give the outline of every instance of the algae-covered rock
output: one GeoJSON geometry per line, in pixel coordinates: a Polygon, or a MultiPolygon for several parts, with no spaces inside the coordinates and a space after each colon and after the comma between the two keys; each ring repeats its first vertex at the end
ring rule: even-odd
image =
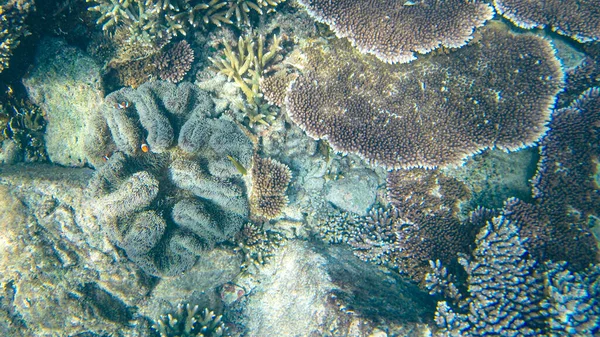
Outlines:
{"type": "Polygon", "coordinates": [[[152,283],[138,273],[137,268],[120,255],[105,239],[82,197],[92,170],[79,168],[62,168],[57,166],[28,164],[0,167],[0,222],[2,226],[0,234],[0,333],[4,336],[46,336],[105,335],[150,336],[150,325],[145,317],[135,313],[134,307],[140,304],[150,290],[152,283]]]}
{"type": "Polygon", "coordinates": [[[332,331],[336,331],[339,336],[366,336],[377,331],[378,326],[387,326],[394,335],[410,335],[403,332],[411,329],[416,331],[421,318],[431,314],[435,310],[432,298],[412,284],[392,273],[385,273],[376,266],[361,261],[343,248],[293,241],[284,246],[255,276],[238,278],[238,283],[248,291],[246,306],[243,310],[243,319],[235,322],[246,329],[245,336],[325,336],[332,331]],[[362,326],[359,333],[353,330],[357,325],[362,326]]]}
{"type": "Polygon", "coordinates": [[[336,206],[346,211],[361,215],[366,215],[368,211],[375,202],[377,194],[378,181],[377,177],[373,171],[366,169],[361,170],[353,170],[345,174],[343,178],[332,181],[328,192],[325,198],[330,202],[336,206]]]}
{"type": "Polygon", "coordinates": [[[84,149],[89,127],[103,100],[103,94],[100,67],[93,59],[77,48],[69,45],[62,39],[46,38],[40,42],[36,55],[34,67],[23,81],[31,99],[45,111],[48,121],[46,129],[45,140],[47,152],[51,161],[58,164],[68,166],[82,166],[88,162],[84,149]]]}

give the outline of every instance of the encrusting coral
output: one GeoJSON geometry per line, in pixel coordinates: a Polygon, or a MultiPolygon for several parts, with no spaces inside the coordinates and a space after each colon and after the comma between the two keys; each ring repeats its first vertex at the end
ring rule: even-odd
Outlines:
{"type": "Polygon", "coordinates": [[[269,158],[264,159],[255,154],[252,169],[252,191],[250,195],[250,205],[252,214],[269,219],[275,218],[280,215],[284,207],[287,206],[288,200],[286,194],[287,188],[291,179],[291,172],[286,165],[269,158]]]}
{"type": "Polygon", "coordinates": [[[18,46],[22,37],[29,35],[25,21],[27,17],[34,9],[34,1],[26,0],[8,0],[0,3],[0,74],[9,66],[9,61],[14,51],[18,46]]]}
{"type": "Polygon", "coordinates": [[[491,24],[481,29],[479,39],[448,55],[438,55],[405,64],[390,65],[356,52],[346,41],[331,39],[324,48],[315,43],[303,49],[306,57],[301,74],[288,89],[285,104],[290,118],[314,139],[326,139],[335,151],[347,153],[357,153],[370,163],[388,168],[436,167],[459,164],[467,157],[491,147],[507,150],[515,150],[532,144],[546,131],[545,124],[549,118],[556,94],[563,84],[563,73],[552,46],[545,39],[529,34],[514,35],[501,24],[491,24]]]}
{"type": "Polygon", "coordinates": [[[171,314],[163,315],[159,318],[157,323],[151,327],[158,332],[161,337],[216,337],[229,336],[227,329],[222,319],[222,315],[217,315],[212,311],[207,308],[200,312],[198,304],[193,306],[188,303],[185,305],[179,304],[175,312],[171,314]]]}
{"type": "Polygon", "coordinates": [[[588,42],[600,39],[600,9],[594,1],[560,0],[541,0],[537,1],[525,0],[494,0],[493,2],[497,11],[516,25],[525,29],[549,27],[560,34],[570,37],[579,42],[588,42]]]}
{"type": "Polygon", "coordinates": [[[481,26],[494,15],[493,8],[484,2],[459,0],[443,1],[429,0],[414,2],[410,1],[406,2],[390,0],[379,1],[369,0],[298,0],[316,20],[328,24],[339,38],[348,38],[361,52],[372,54],[384,61],[392,63],[398,62],[405,63],[415,59],[414,52],[424,54],[440,47],[457,48],[464,46],[472,37],[473,29],[481,26]]]}
{"type": "Polygon", "coordinates": [[[126,251],[128,257],[149,274],[160,276],[176,275],[190,268],[202,251],[226,240],[231,240],[247,220],[249,209],[244,187],[237,170],[231,162],[230,157],[246,166],[250,166],[253,150],[252,144],[234,122],[214,117],[214,105],[208,95],[190,83],[173,84],[166,82],[147,82],[137,89],[125,88],[108,95],[102,112],[111,135],[103,135],[115,142],[100,149],[90,149],[90,157],[98,156],[111,157],[98,171],[90,183],[91,204],[109,238],[126,251]]]}

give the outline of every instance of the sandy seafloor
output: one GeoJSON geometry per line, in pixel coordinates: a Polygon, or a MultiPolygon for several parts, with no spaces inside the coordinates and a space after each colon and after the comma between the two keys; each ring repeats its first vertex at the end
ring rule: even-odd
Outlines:
{"type": "MultiPolygon", "coordinates": [[[[599,209],[598,136],[600,102],[590,106],[591,124],[580,129],[589,141],[580,152],[561,143],[581,165],[565,165],[577,179],[566,178],[549,188],[573,202],[562,215],[548,214],[539,193],[541,158],[539,141],[515,150],[487,149],[466,157],[461,164],[427,170],[419,168],[402,170],[399,196],[407,199],[392,198],[387,168],[372,165],[359,154],[335,152],[326,141],[313,139],[288,116],[285,105],[258,106],[265,115],[258,120],[238,82],[216,71],[209,58],[224,58],[222,40],[235,42],[246,31],[227,25],[194,30],[169,42],[187,41],[195,56],[178,88],[146,68],[122,62],[122,40],[102,33],[85,2],[66,1],[60,6],[41,2],[27,23],[32,33],[15,52],[11,67],[0,75],[4,134],[0,154],[0,336],[158,336],[161,330],[164,336],[367,336],[434,336],[452,332],[471,337],[496,329],[500,337],[516,327],[522,335],[589,336],[600,333],[600,273],[598,267],[571,269],[534,262],[532,250],[545,245],[566,247],[564,252],[543,256],[565,256],[575,261],[598,262],[599,209]],[[425,281],[427,272],[435,274],[422,255],[447,259],[452,280],[463,297],[457,301],[447,291],[430,296],[433,281],[425,281]],[[553,233],[519,223],[519,211],[508,212],[511,197],[535,206],[539,222],[553,233]],[[439,305],[444,301],[449,304],[463,328],[445,326],[439,318],[451,316],[439,305]],[[554,219],[568,222],[581,233],[570,237],[556,224],[554,219]],[[502,308],[488,309],[475,299],[480,294],[502,308]],[[523,315],[504,328],[496,316],[523,315]],[[470,237],[470,242],[457,249],[458,241],[444,236],[470,237]],[[43,116],[31,123],[24,111],[33,111],[43,116]],[[275,160],[266,164],[264,171],[253,170],[258,161],[275,160]],[[163,119],[142,110],[161,112],[163,119]],[[187,100],[190,106],[179,108],[177,103],[187,100]],[[410,225],[428,232],[409,231],[410,225]],[[195,113],[203,116],[193,125],[195,113]],[[160,142],[171,131],[171,140],[160,142]],[[533,234],[538,241],[523,238],[533,234]]],[[[263,33],[267,50],[274,34],[283,37],[278,54],[263,71],[270,75],[281,68],[301,75],[307,45],[321,43],[326,53],[335,34],[324,24],[317,23],[295,2],[287,0],[273,13],[249,17],[256,37],[263,33]]],[[[525,31],[497,15],[488,25],[500,25],[518,35],[533,34],[551,42],[566,78],[551,113],[573,101],[600,81],[600,52],[596,42],[583,44],[546,29],[525,31]],[[586,65],[591,69],[585,77],[572,75],[586,65]]],[[[416,62],[460,52],[456,49],[445,48],[418,57],[416,62]]]]}

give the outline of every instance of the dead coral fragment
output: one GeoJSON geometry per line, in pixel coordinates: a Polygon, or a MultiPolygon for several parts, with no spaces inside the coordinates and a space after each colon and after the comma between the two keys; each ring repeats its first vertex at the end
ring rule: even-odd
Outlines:
{"type": "Polygon", "coordinates": [[[563,35],[568,36],[580,42],[588,42],[600,39],[600,8],[596,2],[592,1],[566,0],[495,0],[494,5],[497,11],[516,25],[524,29],[539,28],[549,26],[555,31],[563,35]]]}
{"type": "Polygon", "coordinates": [[[325,48],[310,46],[304,50],[307,57],[302,74],[289,88],[285,101],[290,118],[315,139],[327,139],[335,151],[359,154],[371,163],[389,168],[434,167],[461,163],[464,158],[491,147],[507,150],[514,150],[530,145],[544,134],[556,93],[561,89],[563,78],[561,67],[552,47],[546,40],[533,35],[516,35],[509,32],[502,25],[498,24],[483,28],[481,39],[449,55],[439,55],[405,64],[391,65],[358,53],[342,40],[331,40],[325,48]]]}
{"type": "Polygon", "coordinates": [[[287,166],[270,158],[264,159],[255,154],[254,159],[254,164],[252,168],[252,192],[250,196],[250,202],[251,212],[256,215],[270,219],[274,218],[280,215],[283,209],[288,204],[288,199],[285,194],[289,183],[291,179],[291,172],[287,166]]]}
{"type": "Polygon", "coordinates": [[[459,48],[471,39],[474,28],[481,26],[494,15],[492,7],[482,2],[459,0],[443,1],[431,0],[417,1],[375,0],[298,0],[306,8],[309,14],[319,21],[325,23],[340,37],[348,38],[361,52],[375,55],[383,61],[393,63],[397,62],[406,63],[415,59],[414,52],[424,54],[442,46],[450,48],[459,48]]]}

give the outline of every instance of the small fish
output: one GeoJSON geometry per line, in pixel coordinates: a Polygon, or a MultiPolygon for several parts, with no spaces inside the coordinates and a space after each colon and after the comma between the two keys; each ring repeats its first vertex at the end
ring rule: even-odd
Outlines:
{"type": "Polygon", "coordinates": [[[130,103],[126,101],[122,101],[124,102],[118,102],[113,106],[117,109],[126,109],[130,107],[130,103]]]}
{"type": "Polygon", "coordinates": [[[147,153],[149,150],[149,145],[146,143],[142,143],[140,147],[142,152],[147,153]]]}
{"type": "Polygon", "coordinates": [[[232,157],[228,155],[227,157],[241,174],[245,176],[247,174],[247,170],[245,169],[243,165],[240,164],[237,160],[232,157]]]}

